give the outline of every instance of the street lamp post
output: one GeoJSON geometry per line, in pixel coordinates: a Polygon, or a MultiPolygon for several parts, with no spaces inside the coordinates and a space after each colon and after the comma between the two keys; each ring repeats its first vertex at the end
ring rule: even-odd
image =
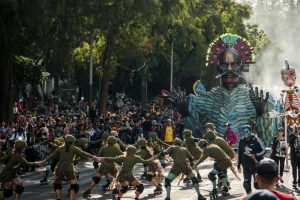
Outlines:
{"type": "Polygon", "coordinates": [[[174,62],[173,60],[174,56],[173,51],[174,53],[173,46],[174,42],[172,40],[171,45],[171,50],[170,55],[164,52],[159,52],[169,61],[170,59],[170,90],[168,91],[172,92],[173,86],[173,70],[174,62]]]}
{"type": "Polygon", "coordinates": [[[171,65],[170,68],[171,68],[170,71],[170,92],[172,92],[173,86],[173,40],[171,43],[171,49],[170,64],[171,65]]]}

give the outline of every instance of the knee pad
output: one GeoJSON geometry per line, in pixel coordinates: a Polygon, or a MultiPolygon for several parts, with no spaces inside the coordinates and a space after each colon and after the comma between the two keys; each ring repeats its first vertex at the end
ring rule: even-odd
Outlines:
{"type": "Polygon", "coordinates": [[[210,172],[208,175],[208,179],[213,182],[216,180],[216,174],[210,172]]]}
{"type": "Polygon", "coordinates": [[[171,180],[167,178],[165,180],[165,186],[166,188],[170,186],[171,186],[171,180]]]}
{"type": "Polygon", "coordinates": [[[76,194],[79,190],[79,184],[70,184],[70,190],[74,190],[76,194]]]}
{"type": "Polygon", "coordinates": [[[221,172],[221,173],[218,174],[219,179],[222,179],[226,177],[226,174],[221,172]]]}
{"type": "Polygon", "coordinates": [[[156,175],[153,175],[147,174],[145,179],[150,182],[152,181],[152,178],[156,175]]]}
{"type": "Polygon", "coordinates": [[[15,188],[15,192],[20,195],[22,194],[24,190],[24,186],[21,184],[17,184],[15,188]]]}
{"type": "Polygon", "coordinates": [[[91,179],[96,183],[94,184],[98,184],[100,182],[100,178],[97,176],[95,176],[91,179]]]}
{"type": "Polygon", "coordinates": [[[54,190],[62,190],[62,185],[59,183],[54,183],[54,190]]]}
{"type": "Polygon", "coordinates": [[[222,172],[221,172],[217,174],[218,178],[221,179],[223,178],[221,177],[225,174],[222,172]]]}
{"type": "Polygon", "coordinates": [[[4,198],[8,198],[13,195],[13,189],[6,189],[4,188],[3,194],[4,198]]]}
{"type": "Polygon", "coordinates": [[[199,180],[194,176],[194,178],[193,176],[191,180],[193,185],[195,184],[199,184],[199,180]]]}
{"type": "Polygon", "coordinates": [[[122,189],[119,191],[123,194],[126,193],[129,189],[129,187],[127,186],[122,186],[122,189]]]}
{"type": "Polygon", "coordinates": [[[144,190],[144,186],[145,185],[141,184],[137,186],[136,187],[136,192],[142,193],[144,190]]]}

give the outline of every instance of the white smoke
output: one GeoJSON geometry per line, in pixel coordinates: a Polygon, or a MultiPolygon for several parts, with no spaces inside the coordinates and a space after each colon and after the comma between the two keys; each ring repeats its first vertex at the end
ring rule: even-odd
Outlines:
{"type": "MultiPolygon", "coordinates": [[[[258,24],[260,29],[264,30],[268,37],[272,42],[272,44],[261,52],[261,54],[255,57],[256,64],[250,66],[250,72],[245,74],[246,80],[261,88],[265,91],[269,91],[273,97],[279,97],[281,89],[286,89],[286,87],[281,79],[280,69],[284,66],[284,61],[288,60],[290,65],[296,69],[296,75],[300,78],[300,53],[299,49],[300,45],[300,0],[255,0],[249,1],[246,3],[250,3],[253,7],[254,14],[248,23],[258,24]]],[[[300,81],[296,81],[296,85],[299,85],[300,81]]]]}

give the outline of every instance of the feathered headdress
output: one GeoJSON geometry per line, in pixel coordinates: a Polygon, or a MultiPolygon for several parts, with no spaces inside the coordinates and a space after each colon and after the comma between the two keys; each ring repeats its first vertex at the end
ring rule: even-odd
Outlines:
{"type": "Polygon", "coordinates": [[[256,63],[252,60],[254,60],[253,48],[247,40],[237,35],[227,33],[220,36],[210,44],[209,48],[207,52],[206,65],[217,65],[218,63],[218,59],[220,54],[228,48],[233,48],[239,52],[241,59],[242,62],[244,66],[244,71],[248,71],[249,67],[247,66],[250,64],[256,63]]]}

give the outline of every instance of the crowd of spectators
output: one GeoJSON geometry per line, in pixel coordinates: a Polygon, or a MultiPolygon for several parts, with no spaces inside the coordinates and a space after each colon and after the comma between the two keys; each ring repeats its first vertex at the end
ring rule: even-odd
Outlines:
{"type": "MultiPolygon", "coordinates": [[[[96,107],[96,103],[89,104],[83,100],[77,102],[73,100],[68,102],[52,101],[44,104],[42,103],[27,110],[25,103],[16,103],[14,107],[14,112],[13,123],[2,122],[0,128],[0,147],[3,151],[11,148],[14,140],[18,139],[26,141],[28,145],[35,148],[28,148],[25,153],[27,161],[43,160],[47,154],[48,145],[38,145],[50,137],[54,136],[58,137],[70,134],[78,138],[85,138],[89,141],[95,141],[100,139],[103,132],[109,132],[113,129],[119,133],[118,137],[126,144],[134,144],[139,138],[144,137],[147,139],[149,132],[153,131],[157,132],[159,137],[170,144],[176,136],[180,136],[183,128],[181,121],[180,114],[169,106],[162,105],[156,101],[148,105],[143,109],[137,103],[124,99],[120,106],[120,99],[115,101],[109,100],[108,111],[103,115],[99,115],[96,107]]],[[[88,145],[86,150],[93,153],[99,152],[99,145],[92,144],[88,145]]]]}

